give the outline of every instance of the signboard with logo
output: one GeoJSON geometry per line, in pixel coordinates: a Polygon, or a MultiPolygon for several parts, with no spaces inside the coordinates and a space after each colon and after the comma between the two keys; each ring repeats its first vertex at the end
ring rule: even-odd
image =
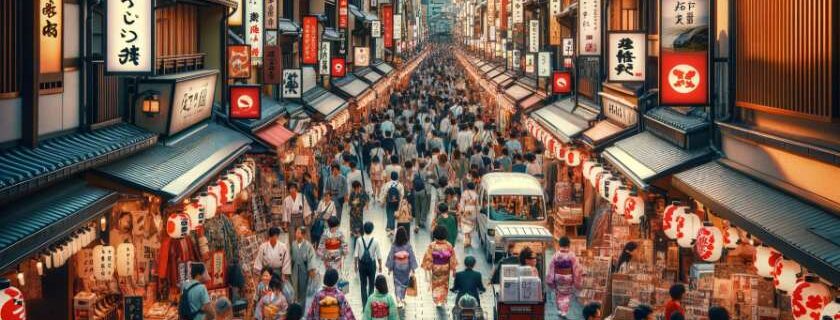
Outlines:
{"type": "Polygon", "coordinates": [[[331,60],[331,70],[330,74],[332,77],[339,78],[346,76],[346,62],[344,57],[333,57],[331,60]]]}
{"type": "Polygon", "coordinates": [[[513,21],[511,21],[515,24],[524,22],[524,1],[526,0],[512,0],[512,7],[513,15],[512,13],[513,21]]]}
{"type": "Polygon", "coordinates": [[[710,14],[709,0],[661,0],[660,33],[660,105],[705,105],[709,104],[708,93],[708,65],[710,14]]]}
{"type": "Polygon", "coordinates": [[[282,81],[281,77],[282,73],[282,61],[281,48],[278,46],[266,46],[264,54],[263,73],[263,84],[280,84],[282,81]]]}
{"type": "Polygon", "coordinates": [[[381,36],[381,22],[378,20],[375,20],[371,21],[371,37],[376,38],[380,38],[381,36]]]}
{"type": "Polygon", "coordinates": [[[551,52],[539,52],[537,60],[538,60],[537,65],[537,77],[547,77],[551,76],[551,52]]]}
{"type": "Polygon", "coordinates": [[[381,18],[383,25],[383,33],[384,47],[388,48],[392,48],[394,39],[393,34],[394,29],[393,26],[393,7],[389,4],[387,5],[382,5],[381,10],[381,18]]]}
{"type": "Polygon", "coordinates": [[[153,73],[154,45],[153,41],[154,35],[154,13],[152,0],[136,0],[132,3],[119,0],[108,0],[106,4],[106,38],[105,63],[106,72],[110,74],[143,75],[153,73]]]}
{"type": "Polygon", "coordinates": [[[322,41],[321,44],[318,60],[319,68],[318,70],[320,75],[325,75],[329,74],[330,70],[330,54],[331,42],[327,41],[322,41]]]}
{"type": "Polygon", "coordinates": [[[365,67],[369,66],[370,62],[370,49],[367,47],[354,47],[354,65],[358,67],[365,67]]]}
{"type": "Polygon", "coordinates": [[[641,82],[645,81],[647,36],[644,32],[633,33],[617,32],[613,32],[608,35],[608,51],[607,55],[608,63],[608,80],[614,82],[641,82]]]}
{"type": "Polygon", "coordinates": [[[553,94],[567,94],[571,93],[572,84],[570,72],[566,71],[554,71],[553,75],[552,90],[553,94]]]}
{"type": "Polygon", "coordinates": [[[347,28],[348,26],[348,0],[337,0],[338,2],[338,27],[341,28],[347,28]]]}
{"type": "Polygon", "coordinates": [[[231,85],[229,88],[229,109],[229,115],[231,119],[260,119],[261,115],[261,102],[260,95],[261,85],[231,85]]]}
{"type": "Polygon", "coordinates": [[[210,117],[212,110],[218,73],[214,73],[210,75],[175,83],[174,92],[171,105],[171,118],[168,133],[173,134],[181,131],[201,121],[210,117]]]}
{"type": "Polygon", "coordinates": [[[261,64],[263,52],[263,4],[263,0],[246,0],[246,15],[247,19],[246,26],[246,41],[251,47],[252,62],[255,64],[261,64]]]}
{"type": "Polygon", "coordinates": [[[601,92],[604,114],[607,118],[618,124],[620,124],[624,127],[629,127],[635,125],[638,121],[638,114],[636,111],[636,106],[632,103],[621,98],[601,92]]]}
{"type": "Polygon", "coordinates": [[[318,24],[317,17],[309,15],[303,18],[302,45],[302,63],[308,65],[315,65],[318,61],[318,24]]]}
{"type": "Polygon", "coordinates": [[[63,70],[62,64],[63,58],[62,49],[63,29],[63,0],[39,0],[39,33],[40,50],[39,65],[41,74],[61,74],[63,70]]]}
{"type": "Polygon", "coordinates": [[[266,30],[276,30],[278,27],[278,19],[277,21],[278,13],[278,0],[265,0],[265,5],[264,9],[265,19],[264,26],[266,30]]]}
{"type": "Polygon", "coordinates": [[[250,47],[249,45],[228,45],[228,70],[229,78],[234,79],[247,79],[251,77],[251,70],[250,47]]]}
{"type": "Polygon", "coordinates": [[[302,69],[283,69],[283,80],[281,94],[282,98],[301,98],[302,94],[302,69]]]}
{"type": "Polygon", "coordinates": [[[393,39],[396,40],[402,39],[402,15],[400,14],[395,14],[393,17],[393,39]]]}
{"type": "Polygon", "coordinates": [[[601,0],[579,0],[578,27],[578,54],[581,56],[601,56],[602,29],[601,20],[602,15],[601,8],[601,0]]]}
{"type": "Polygon", "coordinates": [[[539,30],[540,26],[539,24],[539,20],[533,19],[529,21],[529,42],[528,51],[534,53],[539,52],[539,46],[540,34],[539,30]]]}
{"type": "Polygon", "coordinates": [[[561,45],[562,30],[561,26],[559,22],[556,18],[561,12],[562,8],[561,0],[549,0],[549,17],[552,17],[549,19],[549,45],[561,45]]]}

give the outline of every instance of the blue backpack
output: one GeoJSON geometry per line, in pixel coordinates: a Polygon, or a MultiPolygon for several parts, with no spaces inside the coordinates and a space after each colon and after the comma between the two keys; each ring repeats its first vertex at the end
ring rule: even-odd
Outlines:
{"type": "Polygon", "coordinates": [[[397,210],[399,206],[401,200],[401,196],[396,182],[392,182],[391,187],[389,187],[387,194],[386,202],[388,210],[397,210]]]}

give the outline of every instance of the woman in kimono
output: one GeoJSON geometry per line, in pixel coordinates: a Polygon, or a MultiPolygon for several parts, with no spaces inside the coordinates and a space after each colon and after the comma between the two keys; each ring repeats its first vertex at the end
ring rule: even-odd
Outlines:
{"type": "Polygon", "coordinates": [[[289,304],[284,295],[282,289],[282,282],[280,276],[276,274],[273,274],[269,283],[269,291],[261,297],[256,306],[255,311],[254,318],[258,320],[281,320],[285,319],[286,312],[289,304]]]}
{"type": "Polygon", "coordinates": [[[565,236],[559,239],[559,249],[554,255],[548,267],[548,271],[546,274],[546,283],[555,293],[557,309],[559,310],[562,317],[565,317],[569,311],[570,303],[576,288],[580,288],[581,284],[582,269],[575,254],[570,249],[570,242],[569,238],[565,236]]]}
{"type": "Polygon", "coordinates": [[[414,271],[418,266],[414,252],[412,247],[408,241],[409,233],[408,229],[400,226],[397,230],[394,243],[391,247],[388,257],[386,261],[386,266],[393,277],[396,298],[398,307],[402,309],[405,305],[404,301],[406,293],[406,290],[409,285],[410,278],[414,271]]]}
{"type": "Polygon", "coordinates": [[[315,264],[315,251],[310,242],[306,240],[306,227],[299,227],[295,232],[295,241],[291,244],[292,268],[291,282],[295,291],[295,302],[301,305],[305,305],[308,289],[310,285],[310,280],[314,278],[317,268],[315,264]]]}
{"type": "Polygon", "coordinates": [[[449,278],[453,276],[457,266],[457,260],[454,248],[447,240],[447,228],[439,224],[433,231],[434,240],[429,246],[423,258],[422,267],[429,273],[428,277],[431,281],[431,289],[434,301],[437,307],[443,306],[446,301],[449,290],[449,278]]]}
{"type": "Polygon", "coordinates": [[[332,320],[356,320],[349,303],[343,292],[336,287],[339,277],[338,271],[334,269],[328,269],[324,276],[323,283],[324,285],[322,289],[314,295],[312,302],[307,313],[307,319],[332,320]]]}
{"type": "Polygon", "coordinates": [[[475,227],[476,219],[478,195],[475,191],[475,184],[471,182],[466,184],[466,189],[462,194],[458,206],[460,221],[460,229],[464,236],[464,247],[471,247],[472,233],[475,227]]]}
{"type": "Polygon", "coordinates": [[[352,190],[349,196],[350,217],[352,237],[355,239],[361,236],[362,227],[364,221],[363,217],[364,209],[369,201],[368,195],[362,188],[360,181],[353,181],[352,186],[352,190]]]}
{"type": "Polygon", "coordinates": [[[433,222],[432,229],[436,230],[437,227],[442,226],[446,229],[446,239],[450,245],[454,246],[457,238],[458,232],[456,217],[452,214],[450,214],[449,206],[445,203],[440,203],[438,206],[438,213],[433,222]]]}
{"type": "Polygon", "coordinates": [[[340,223],[337,216],[332,216],[327,221],[329,229],[325,231],[321,238],[317,251],[318,255],[324,263],[326,268],[331,269],[342,270],[344,258],[349,252],[349,244],[347,243],[343,234],[338,228],[340,223]]]}

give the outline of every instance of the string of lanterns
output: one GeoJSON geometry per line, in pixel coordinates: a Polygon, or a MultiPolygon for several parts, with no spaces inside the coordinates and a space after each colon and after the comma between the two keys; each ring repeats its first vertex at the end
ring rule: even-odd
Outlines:
{"type": "Polygon", "coordinates": [[[312,126],[303,134],[297,139],[302,142],[301,146],[305,148],[311,148],[317,145],[320,141],[326,134],[328,130],[327,125],[323,124],[318,124],[312,126]]]}
{"type": "Polygon", "coordinates": [[[561,141],[557,140],[550,132],[546,130],[536,121],[530,118],[524,118],[524,124],[528,133],[542,143],[545,147],[547,154],[565,162],[567,166],[574,167],[580,166],[583,162],[582,155],[580,151],[569,146],[564,145],[561,141]]]}
{"type": "Polygon", "coordinates": [[[350,117],[350,115],[349,110],[345,109],[346,110],[341,111],[337,116],[330,120],[329,124],[332,129],[336,130],[340,128],[349,121],[350,117]]]}

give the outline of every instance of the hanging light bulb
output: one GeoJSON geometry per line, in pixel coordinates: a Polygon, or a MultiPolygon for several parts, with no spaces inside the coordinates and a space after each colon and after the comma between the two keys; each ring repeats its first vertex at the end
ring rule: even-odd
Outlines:
{"type": "Polygon", "coordinates": [[[20,286],[22,286],[22,287],[26,285],[25,280],[25,276],[23,272],[19,271],[18,271],[16,275],[16,277],[20,286]]]}

